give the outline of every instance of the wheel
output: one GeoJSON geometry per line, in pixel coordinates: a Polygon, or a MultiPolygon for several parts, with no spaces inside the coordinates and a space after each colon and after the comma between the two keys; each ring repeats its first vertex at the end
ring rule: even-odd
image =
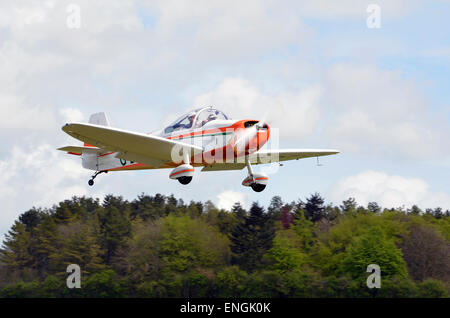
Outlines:
{"type": "Polygon", "coordinates": [[[93,186],[94,184],[94,180],[90,179],[88,182],[89,187],[90,186],[93,186]]]}
{"type": "Polygon", "coordinates": [[[252,186],[250,187],[254,190],[253,191],[257,192],[261,192],[265,189],[266,185],[254,183],[250,185],[252,186]]]}
{"type": "Polygon", "coordinates": [[[192,180],[193,177],[183,176],[184,177],[180,177],[177,179],[181,184],[185,185],[189,184],[192,180]]]}

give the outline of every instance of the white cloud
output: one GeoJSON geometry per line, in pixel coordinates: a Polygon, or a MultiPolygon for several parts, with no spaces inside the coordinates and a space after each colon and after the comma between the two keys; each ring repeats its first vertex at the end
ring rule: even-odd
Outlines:
{"type": "Polygon", "coordinates": [[[386,18],[390,19],[402,17],[418,7],[420,1],[414,0],[379,0],[375,1],[371,0],[342,0],[338,1],[332,0],[317,0],[313,1],[297,1],[296,5],[302,16],[329,19],[360,19],[364,23],[368,15],[366,9],[369,4],[376,4],[380,6],[381,10],[382,18],[386,18]]]}
{"type": "Polygon", "coordinates": [[[431,112],[427,101],[421,94],[418,85],[413,81],[404,78],[400,72],[380,69],[373,66],[346,64],[336,64],[328,72],[324,92],[325,98],[323,107],[328,109],[334,121],[329,125],[328,134],[336,146],[345,151],[386,155],[392,157],[429,158],[433,156],[447,157],[449,153],[444,141],[450,137],[450,132],[445,122],[431,112]]]}
{"type": "Polygon", "coordinates": [[[415,204],[423,208],[430,208],[441,207],[444,209],[450,209],[450,193],[438,192],[432,192],[428,183],[424,179],[391,175],[381,172],[370,170],[346,178],[337,183],[332,189],[331,196],[334,202],[340,202],[354,196],[359,204],[364,205],[374,201],[378,203],[382,206],[388,208],[405,206],[410,207],[415,204]]]}
{"type": "Polygon", "coordinates": [[[40,105],[24,102],[23,98],[16,96],[18,95],[4,93],[0,91],[0,134],[6,134],[17,133],[17,131],[12,132],[12,130],[22,130],[27,131],[31,130],[42,131],[49,130],[55,122],[55,116],[52,109],[40,105]]]}
{"type": "MultiPolygon", "coordinates": [[[[87,184],[88,172],[81,167],[81,162],[79,158],[69,158],[64,153],[56,151],[49,144],[42,144],[38,146],[25,148],[16,146],[6,158],[0,161],[0,200],[2,203],[2,213],[0,213],[0,234],[4,233],[18,216],[33,206],[42,207],[49,207],[63,200],[68,199],[75,195],[87,195],[87,184]]],[[[97,192],[88,194],[98,197],[104,196],[98,189],[97,192]]]]}
{"type": "Polygon", "coordinates": [[[219,209],[224,209],[229,211],[236,202],[240,202],[242,206],[246,207],[247,205],[247,194],[240,192],[230,190],[226,190],[217,195],[217,201],[216,199],[217,204],[216,204],[219,209]]]}
{"type": "Polygon", "coordinates": [[[62,115],[65,122],[83,122],[85,117],[83,113],[78,109],[72,108],[68,107],[70,108],[64,108],[60,110],[60,114],[62,115]]]}
{"type": "Polygon", "coordinates": [[[286,44],[301,43],[309,36],[310,30],[299,18],[294,10],[290,10],[288,5],[279,5],[278,1],[268,0],[248,0],[244,2],[239,0],[217,1],[200,0],[193,3],[174,0],[153,1],[149,7],[159,13],[159,17],[155,32],[168,43],[180,43],[184,47],[183,54],[192,50],[192,58],[211,60],[223,59],[232,60],[236,57],[247,57],[261,51],[279,47],[286,44]]]}
{"type": "Polygon", "coordinates": [[[280,129],[280,136],[300,138],[311,134],[319,117],[318,101],[320,96],[320,88],[315,86],[309,87],[302,90],[271,95],[262,92],[249,81],[239,78],[226,78],[216,88],[195,98],[193,104],[199,106],[213,105],[227,113],[234,119],[245,118],[264,120],[272,127],[280,129]]]}

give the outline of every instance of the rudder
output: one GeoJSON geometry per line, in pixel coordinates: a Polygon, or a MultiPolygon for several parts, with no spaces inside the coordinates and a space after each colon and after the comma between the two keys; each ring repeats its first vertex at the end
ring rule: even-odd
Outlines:
{"type": "Polygon", "coordinates": [[[89,119],[89,122],[87,123],[98,125],[106,126],[110,126],[109,121],[105,113],[104,112],[100,112],[98,113],[92,114],[89,119]]]}

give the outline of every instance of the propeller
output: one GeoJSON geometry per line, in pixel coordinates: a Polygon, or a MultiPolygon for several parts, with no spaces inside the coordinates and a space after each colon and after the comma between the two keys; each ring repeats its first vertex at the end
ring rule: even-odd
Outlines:
{"type": "Polygon", "coordinates": [[[235,144],[235,151],[238,152],[250,150],[250,147],[252,150],[256,150],[258,145],[258,139],[257,139],[259,131],[267,128],[266,123],[262,120],[249,127],[246,127],[243,131],[239,133],[237,139],[234,144],[235,144]]]}

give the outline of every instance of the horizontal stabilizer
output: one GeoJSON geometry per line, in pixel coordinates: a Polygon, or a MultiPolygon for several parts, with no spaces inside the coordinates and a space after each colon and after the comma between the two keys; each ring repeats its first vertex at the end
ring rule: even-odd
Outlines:
{"type": "Polygon", "coordinates": [[[83,153],[88,153],[101,154],[105,153],[105,151],[97,147],[93,147],[75,146],[67,146],[56,149],[58,150],[66,152],[70,154],[76,155],[80,155],[83,153]]]}

